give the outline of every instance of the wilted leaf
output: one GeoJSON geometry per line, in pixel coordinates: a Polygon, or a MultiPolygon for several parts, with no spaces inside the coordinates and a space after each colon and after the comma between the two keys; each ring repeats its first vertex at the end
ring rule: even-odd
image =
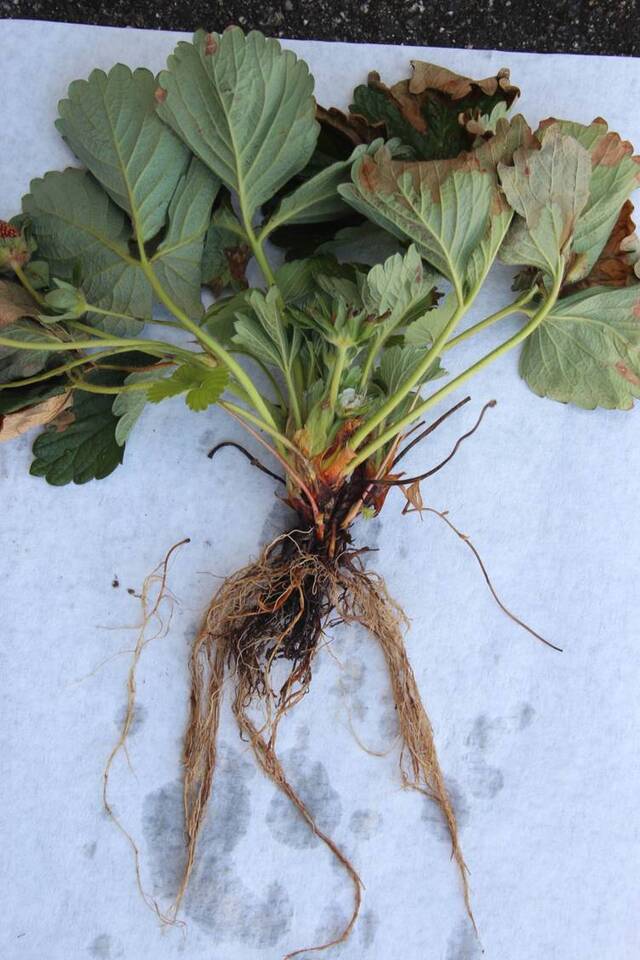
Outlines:
{"type": "Polygon", "coordinates": [[[69,403],[70,396],[68,392],[61,395],[56,395],[46,400],[9,414],[0,415],[0,441],[5,441],[13,439],[18,436],[37,426],[42,426],[48,423],[60,414],[69,403]]]}
{"type": "Polygon", "coordinates": [[[408,163],[392,160],[384,148],[375,157],[363,156],[354,166],[352,173],[353,184],[340,187],[340,192],[355,208],[395,235],[413,242],[423,257],[458,288],[462,289],[471,256],[487,229],[495,188],[491,174],[481,170],[477,160],[469,155],[456,160],[408,163]]]}
{"type": "Polygon", "coordinates": [[[16,283],[0,279],[0,329],[14,323],[22,317],[37,317],[40,308],[23,287],[16,283]]]}
{"type": "Polygon", "coordinates": [[[638,282],[639,278],[636,272],[638,260],[636,249],[635,225],[632,218],[633,204],[627,200],[623,206],[608,239],[595,264],[587,276],[567,288],[565,292],[569,293],[595,286],[603,286],[624,287],[638,282]]]}
{"type": "Polygon", "coordinates": [[[500,70],[496,77],[474,81],[438,66],[412,60],[413,74],[411,78],[388,87],[381,81],[378,73],[370,72],[367,84],[356,88],[350,111],[383,129],[387,138],[396,136],[412,148],[416,159],[433,160],[452,158],[472,148],[477,134],[468,129],[460,118],[471,109],[488,115],[499,102],[510,106],[519,93],[518,89],[509,83],[509,70],[500,70]]]}
{"type": "Polygon", "coordinates": [[[208,168],[231,190],[237,193],[249,218],[293,176],[305,167],[312,154],[318,137],[312,79],[306,65],[291,52],[282,50],[278,42],[254,31],[246,35],[238,28],[231,28],[222,35],[197,31],[192,44],[180,42],[168,61],[168,67],[160,76],[161,93],[158,97],[158,112],[208,168]]]}
{"type": "Polygon", "coordinates": [[[628,409],[633,405],[633,398],[640,396],[640,285],[617,289],[590,288],[558,301],[544,321],[525,342],[520,363],[521,374],[533,391],[539,395],[590,409],[597,407],[628,409]]]}
{"type": "Polygon", "coordinates": [[[107,75],[101,70],[94,70],[87,80],[75,80],[69,87],[68,98],[59,103],[60,116],[56,125],[73,151],[105,189],[111,198],[132,220],[135,234],[145,241],[155,236],[164,224],[171,197],[189,161],[189,151],[168,127],[160,121],[155,111],[155,92],[157,85],[153,74],[144,68],[132,71],[122,64],[116,64],[107,75]]]}
{"type": "Polygon", "coordinates": [[[513,157],[513,166],[500,165],[498,169],[501,183],[508,202],[518,215],[512,224],[501,250],[501,257],[506,263],[536,267],[553,276],[557,275],[562,257],[568,254],[578,220],[588,200],[591,171],[591,160],[588,151],[576,140],[555,128],[546,135],[540,149],[522,148],[516,151],[513,157]]]}
{"type": "MultiPolygon", "coordinates": [[[[73,396],[72,406],[66,410],[37,437],[33,446],[34,459],[30,471],[32,475],[44,477],[51,485],[64,485],[71,482],[81,484],[93,479],[104,479],[122,462],[124,449],[116,443],[115,434],[117,420],[112,411],[113,396],[76,390],[73,396]]],[[[121,385],[125,374],[118,371],[102,371],[89,376],[91,382],[109,386],[121,385]]]]}
{"type": "Polygon", "coordinates": [[[588,126],[572,122],[549,119],[541,124],[537,134],[544,144],[548,137],[560,133],[570,136],[579,142],[590,154],[592,168],[589,184],[589,197],[576,226],[573,244],[574,261],[571,265],[569,280],[575,282],[583,278],[591,271],[607,240],[619,215],[621,207],[640,182],[640,158],[634,157],[631,143],[622,140],[618,134],[608,130],[605,120],[598,119],[588,126]]]}

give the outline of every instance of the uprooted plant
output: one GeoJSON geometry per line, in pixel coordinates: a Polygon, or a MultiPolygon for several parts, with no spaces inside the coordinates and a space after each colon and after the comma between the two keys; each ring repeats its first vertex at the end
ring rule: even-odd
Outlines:
{"type": "Polygon", "coordinates": [[[640,391],[640,297],[636,243],[628,198],[640,178],[632,148],[599,119],[588,125],[549,118],[533,133],[522,116],[508,117],[517,93],[506,72],[479,82],[418,62],[410,79],[387,88],[376,73],[356,91],[350,113],[316,107],[308,67],[274,41],[233,28],[222,35],[198,32],[192,43],[180,42],[161,76],[119,65],[72,84],[59,109],[58,129],[83,166],[34,179],[18,216],[0,226],[0,264],[10,278],[0,281],[0,440],[38,424],[49,424],[35,441],[32,473],[55,485],[106,477],[122,460],[125,441],[146,405],[179,395],[198,413],[216,404],[244,426],[261,457],[247,455],[274,480],[293,513],[291,527],[265,548],[260,558],[229,577],[212,598],[190,656],[191,695],[183,758],[186,866],[172,915],[187,887],[216,766],[216,739],[224,677],[234,677],[233,712],[262,769],[286,794],[353,877],[354,913],[339,940],[349,935],[361,900],[358,874],[289,783],[275,751],[278,723],[308,689],[321,639],[329,621],[360,622],[378,640],[387,663],[403,741],[402,782],[429,793],[444,813],[469,910],[466,870],[427,715],[404,647],[402,613],[351,537],[357,518],[379,514],[392,487],[401,488],[411,509],[424,509],[419,484],[433,472],[407,477],[399,461],[466,399],[425,428],[422,418],[495,360],[522,344],[519,372],[536,394],[583,407],[631,408],[640,391]],[[496,258],[518,267],[513,301],[471,326],[463,324],[496,258]],[[458,346],[508,317],[520,317],[519,328],[468,367],[450,375],[443,366],[458,346]],[[245,269],[252,259],[262,273],[258,286],[248,287],[245,269]],[[286,662],[286,680],[274,683],[275,661],[286,662]],[[218,295],[205,309],[202,286],[218,295]]]}

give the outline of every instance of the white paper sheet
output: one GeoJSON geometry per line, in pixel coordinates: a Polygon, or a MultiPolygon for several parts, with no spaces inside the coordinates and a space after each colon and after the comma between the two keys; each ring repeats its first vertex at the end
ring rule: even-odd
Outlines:
{"type": "MultiPolygon", "coordinates": [[[[125,465],[104,482],[54,489],[27,475],[31,437],[0,447],[2,582],[1,956],[7,960],[141,960],[271,960],[336,933],[350,910],[352,891],[345,876],[256,769],[225,708],[222,727],[223,759],[185,913],[186,930],[163,930],[137,894],[129,847],[101,811],[101,773],[122,716],[126,666],[139,606],[126,588],[137,588],[172,543],[190,535],[171,568],[171,586],[179,601],[169,635],[149,645],[140,664],[138,721],[130,745],[131,770],[118,762],[111,792],[117,811],[140,844],[144,883],[162,898],[174,888],[181,847],[179,756],[187,693],[186,658],[190,636],[217,579],[246,561],[286,520],[267,479],[228,454],[211,464],[204,454],[216,440],[239,435],[234,425],[215,412],[196,416],[178,402],[147,410],[127,449],[125,465]]],[[[633,960],[640,955],[638,570],[640,566],[640,413],[585,412],[536,398],[520,381],[513,356],[473,381],[473,401],[499,400],[479,432],[424,492],[474,539],[501,594],[513,609],[566,649],[561,656],[530,639],[496,609],[470,552],[435,518],[400,518],[400,497],[391,498],[382,520],[359,527],[361,542],[381,548],[372,560],[413,621],[407,641],[457,808],[481,940],[488,960],[633,960]]],[[[432,804],[399,788],[394,714],[380,655],[368,636],[343,628],[320,658],[311,693],[282,726],[281,749],[286,766],[324,827],[351,856],[366,885],[361,920],[349,943],[326,955],[344,960],[478,960],[480,949],[465,914],[445,832],[432,804]],[[357,738],[382,757],[363,752],[357,738]]],[[[15,213],[32,177],[69,163],[69,154],[53,128],[56,106],[70,81],[118,61],[160,69],[176,38],[167,33],[7,21],[0,24],[3,76],[0,217],[15,213]]],[[[389,81],[405,75],[410,57],[427,59],[473,76],[487,76],[506,64],[523,90],[520,108],[532,123],[550,114],[586,121],[603,114],[614,128],[640,146],[640,62],[628,59],[290,42],[310,63],[320,102],[346,104],[351,90],[374,67],[389,81]]],[[[437,461],[472,417],[466,412],[448,423],[411,462],[416,469],[437,461]]],[[[498,269],[478,309],[505,301],[509,273],[498,269]]]]}

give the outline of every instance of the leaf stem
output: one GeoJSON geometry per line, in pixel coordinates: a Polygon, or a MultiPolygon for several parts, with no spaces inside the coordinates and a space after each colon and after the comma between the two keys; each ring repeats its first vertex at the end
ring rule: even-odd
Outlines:
{"type": "Polygon", "coordinates": [[[334,412],[337,405],[340,384],[347,358],[348,348],[342,344],[337,347],[337,355],[335,360],[330,383],[328,400],[331,411],[334,412]]]}
{"type": "Polygon", "coordinates": [[[22,267],[18,264],[12,264],[12,268],[24,288],[35,301],[41,306],[45,306],[45,301],[41,294],[33,287],[22,267]]]}
{"type": "Polygon", "coordinates": [[[177,305],[166,291],[158,279],[153,268],[148,259],[142,245],[140,245],[141,266],[158,298],[185,328],[191,332],[204,347],[217,359],[223,363],[244,388],[251,402],[258,413],[275,428],[275,424],[272,415],[250,377],[232,355],[213,337],[201,328],[177,305]]]}
{"type": "Polygon", "coordinates": [[[426,411],[464,383],[485,367],[524,341],[544,320],[556,302],[562,282],[564,262],[562,259],[552,288],[548,297],[531,318],[518,332],[469,367],[385,430],[359,451],[356,456],[349,464],[345,473],[350,473],[360,464],[367,459],[404,429],[409,423],[423,415],[426,411]]]}
{"type": "Polygon", "coordinates": [[[1,385],[0,389],[7,389],[23,387],[57,377],[77,367],[89,364],[93,364],[100,359],[124,353],[129,352],[129,347],[123,347],[111,350],[107,350],[78,358],[65,364],[36,375],[7,383],[1,385]]]}
{"type": "Polygon", "coordinates": [[[442,348],[443,353],[451,349],[500,320],[508,316],[521,311],[521,308],[531,301],[538,292],[537,288],[534,287],[517,300],[498,311],[497,311],[446,342],[442,348]]]}
{"type": "Polygon", "coordinates": [[[440,352],[450,335],[462,318],[473,300],[474,292],[467,301],[458,298],[458,306],[452,316],[412,374],[406,378],[399,388],[381,405],[371,417],[356,430],[351,440],[351,448],[356,451],[369,434],[390,415],[393,411],[420,381],[440,352]]]}

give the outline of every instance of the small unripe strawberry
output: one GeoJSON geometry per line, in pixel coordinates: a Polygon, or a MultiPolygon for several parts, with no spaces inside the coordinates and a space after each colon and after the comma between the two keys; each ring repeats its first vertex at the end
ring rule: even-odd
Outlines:
{"type": "Polygon", "coordinates": [[[17,266],[22,267],[30,260],[30,253],[29,246],[21,230],[12,224],[4,220],[0,220],[0,269],[8,268],[13,270],[17,266]]]}

